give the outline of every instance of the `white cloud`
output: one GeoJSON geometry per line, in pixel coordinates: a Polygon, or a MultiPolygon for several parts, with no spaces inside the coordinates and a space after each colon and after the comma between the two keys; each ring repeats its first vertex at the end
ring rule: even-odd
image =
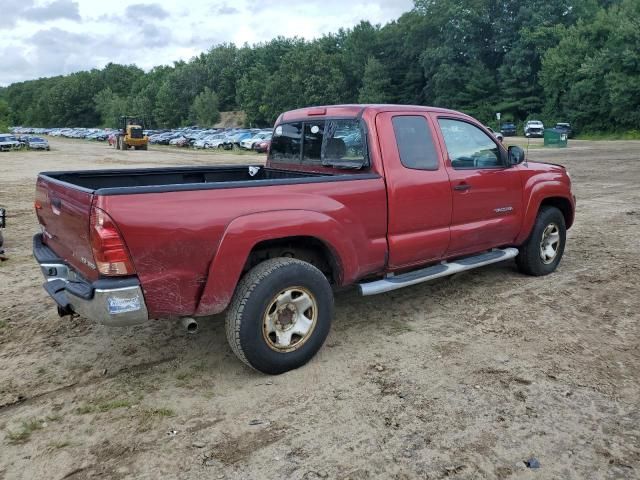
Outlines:
{"type": "Polygon", "coordinates": [[[133,5],[125,0],[113,0],[109,2],[97,2],[89,0],[3,0],[2,14],[3,18],[0,28],[0,54],[4,65],[0,72],[0,85],[41,77],[69,73],[83,69],[100,68],[110,62],[129,64],[133,63],[145,69],[179,60],[187,60],[221,42],[232,42],[237,44],[265,42],[277,36],[297,36],[309,39],[356,25],[361,19],[375,23],[386,23],[412,8],[413,0],[381,0],[363,1],[325,0],[318,2],[283,0],[249,0],[221,1],[193,0],[187,3],[181,0],[145,1],[133,5]]]}

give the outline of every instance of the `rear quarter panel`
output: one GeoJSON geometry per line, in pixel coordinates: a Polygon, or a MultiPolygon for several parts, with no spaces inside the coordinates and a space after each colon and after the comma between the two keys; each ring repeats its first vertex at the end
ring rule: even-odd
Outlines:
{"type": "Polygon", "coordinates": [[[123,235],[141,282],[150,314],[153,318],[211,314],[221,312],[229,303],[250,249],[259,241],[294,236],[317,236],[337,255],[342,271],[341,282],[346,283],[384,267],[386,250],[386,193],[383,178],[227,189],[213,189],[128,195],[97,196],[97,206],[106,210],[115,221],[123,235]]]}

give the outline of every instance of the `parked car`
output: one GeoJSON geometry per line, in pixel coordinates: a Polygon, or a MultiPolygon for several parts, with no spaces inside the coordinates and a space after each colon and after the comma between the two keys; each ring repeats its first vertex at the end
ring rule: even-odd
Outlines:
{"type": "Polygon", "coordinates": [[[248,130],[237,130],[228,133],[227,136],[224,147],[227,148],[240,148],[240,142],[253,136],[252,132],[248,130]]]}
{"type": "Polygon", "coordinates": [[[501,142],[503,142],[504,138],[501,132],[496,132],[491,128],[487,126],[485,127],[501,142]]]}
{"type": "Polygon", "coordinates": [[[252,150],[255,143],[256,143],[268,137],[270,138],[271,131],[263,131],[244,139],[240,141],[240,148],[248,150],[252,150]]]}
{"type": "Polygon", "coordinates": [[[514,122],[506,122],[501,124],[501,132],[503,136],[513,136],[517,135],[517,130],[516,126],[514,122]]]}
{"type": "Polygon", "coordinates": [[[19,149],[23,146],[16,136],[9,134],[0,134],[0,151],[6,151],[19,149]]]}
{"type": "MultiPolygon", "coordinates": [[[[42,231],[34,237],[33,251],[46,279],[45,288],[63,316],[74,312],[107,325],[132,325],[152,319],[181,319],[190,331],[197,327],[197,318],[226,311],[226,335],[238,359],[260,371],[275,375],[301,366],[312,358],[327,338],[333,315],[333,291],[353,284],[366,297],[513,258],[522,273],[538,276],[553,273],[563,256],[567,230],[574,222],[575,201],[569,176],[563,166],[548,163],[524,162],[525,152],[518,146],[505,147],[476,120],[456,111],[415,106],[345,105],[295,110],[278,116],[266,165],[262,164],[39,173],[36,185],[35,209],[42,231]]],[[[487,292],[493,292],[495,280],[486,285],[487,292]]]]}
{"type": "Polygon", "coordinates": [[[572,128],[569,122],[562,122],[560,123],[556,123],[555,128],[557,130],[567,135],[567,138],[572,138],[573,134],[572,128]]]}
{"type": "Polygon", "coordinates": [[[542,122],[538,120],[531,120],[526,122],[525,126],[524,131],[526,137],[544,137],[544,126],[542,122]]]}
{"type": "Polygon", "coordinates": [[[50,150],[49,142],[45,139],[40,137],[29,137],[27,140],[27,145],[30,150],[50,150]]]}
{"type": "Polygon", "coordinates": [[[269,138],[261,140],[261,141],[254,143],[253,148],[256,152],[261,153],[267,153],[269,150],[271,143],[271,137],[269,137],[269,138]]]}

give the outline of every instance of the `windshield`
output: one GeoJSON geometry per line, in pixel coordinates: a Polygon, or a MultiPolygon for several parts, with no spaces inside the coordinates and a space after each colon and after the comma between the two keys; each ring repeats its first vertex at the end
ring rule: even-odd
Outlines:
{"type": "Polygon", "coordinates": [[[271,145],[270,160],[274,162],[329,166],[341,168],[361,168],[367,165],[366,143],[359,120],[355,119],[336,119],[299,122],[278,125],[273,132],[271,145]]]}

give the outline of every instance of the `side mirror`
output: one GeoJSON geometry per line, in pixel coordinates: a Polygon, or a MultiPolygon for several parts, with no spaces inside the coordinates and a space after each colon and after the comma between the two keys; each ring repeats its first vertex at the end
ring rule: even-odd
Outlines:
{"type": "Polygon", "coordinates": [[[508,156],[509,164],[513,166],[513,165],[517,165],[523,163],[525,159],[525,153],[523,149],[517,146],[508,146],[508,156]]]}

